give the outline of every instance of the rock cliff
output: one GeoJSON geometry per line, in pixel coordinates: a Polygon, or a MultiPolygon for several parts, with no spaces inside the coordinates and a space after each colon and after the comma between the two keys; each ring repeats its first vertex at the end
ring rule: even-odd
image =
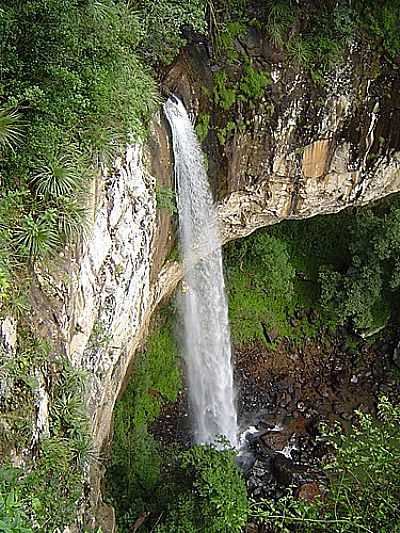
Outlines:
{"type": "MultiPolygon", "coordinates": [[[[399,79],[397,72],[383,69],[377,73],[362,65],[366,54],[355,48],[347,61],[326,83],[323,90],[316,89],[305,74],[284,66],[258,36],[249,35],[239,43],[256,62],[269,65],[272,79],[263,97],[249,106],[239,101],[229,113],[234,126],[222,144],[215,133],[226,124],[228,113],[215,104],[201,87],[212,89],[214,66],[204,47],[191,47],[184,51],[165,77],[164,87],[180,95],[194,115],[207,111],[211,113],[211,126],[204,143],[211,179],[217,200],[223,242],[242,237],[261,227],[286,219],[305,218],[368,203],[400,190],[400,131],[392,125],[400,122],[399,79]]],[[[170,214],[156,209],[157,186],[172,186],[173,163],[168,128],[163,118],[159,116],[154,119],[148,144],[128,147],[125,159],[116,162],[114,169],[98,178],[94,186],[91,221],[86,237],[77,249],[65,252],[63,272],[40,271],[36,273],[39,286],[31,298],[42,303],[35,319],[40,327],[47,327],[74,365],[88,372],[87,400],[96,450],[100,452],[107,443],[111,428],[113,406],[122,389],[135,353],[145,337],[151,317],[160,302],[172,293],[182,275],[178,262],[166,261],[174,239],[170,214]]],[[[4,350],[12,351],[13,339],[12,321],[2,324],[1,338],[4,350]]],[[[37,422],[38,432],[45,429],[46,395],[38,393],[37,422]]],[[[93,500],[100,498],[98,469],[93,469],[93,500]]]]}

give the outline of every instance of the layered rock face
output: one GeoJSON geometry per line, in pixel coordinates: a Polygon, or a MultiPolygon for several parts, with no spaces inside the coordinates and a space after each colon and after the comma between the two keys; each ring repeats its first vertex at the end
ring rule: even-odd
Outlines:
{"type": "MultiPolygon", "coordinates": [[[[313,102],[313,90],[305,79],[276,64],[268,94],[255,107],[234,111],[245,116],[248,124],[244,131],[236,131],[222,147],[216,145],[212,130],[204,146],[209,159],[210,176],[219,199],[218,206],[223,242],[247,235],[256,229],[285,219],[304,218],[319,214],[336,212],[347,207],[364,204],[400,190],[400,156],[398,131],[392,127],[400,112],[396,105],[399,80],[384,73],[382,79],[368,80],[367,72],[357,78],[360,56],[355,54],[330,82],[325,101],[313,102]],[[276,109],[271,116],[271,105],[276,109]]],[[[160,117],[153,125],[153,131],[148,148],[147,168],[153,172],[152,178],[145,169],[139,146],[128,150],[128,162],[112,179],[102,198],[93,228],[80,264],[78,288],[74,297],[75,330],[70,333],[67,350],[76,363],[88,369],[94,377],[90,397],[97,445],[100,449],[109,433],[113,405],[122,385],[131,359],[144,336],[150,316],[163,297],[171,293],[181,277],[181,267],[175,262],[163,262],[170,247],[168,237],[171,230],[168,214],[157,218],[155,210],[155,179],[171,186],[173,165],[167,124],[160,117]],[[112,339],[109,345],[102,347],[90,342],[89,335],[94,323],[101,324],[107,337],[112,339]],[[83,331],[76,331],[77,323],[83,331]]],[[[168,75],[165,84],[180,94],[195,114],[205,105],[201,93],[201,80],[211,80],[211,63],[204,53],[192,49],[186,51],[168,75]]],[[[214,121],[222,120],[223,111],[216,109],[214,121]]]]}
{"type": "MultiPolygon", "coordinates": [[[[187,49],[168,74],[165,83],[170,89],[181,95],[194,114],[210,113],[210,127],[205,142],[211,179],[220,204],[221,231],[225,242],[248,234],[259,227],[276,223],[284,219],[305,218],[320,214],[337,212],[347,207],[364,204],[398,191],[400,182],[400,134],[397,125],[400,121],[400,75],[397,69],[377,64],[378,60],[370,50],[354,45],[347,61],[326,78],[322,86],[316,86],[307,74],[292,66],[284,66],[282,59],[257,30],[252,30],[236,40],[235,45],[256,68],[270,72],[271,79],[262,98],[255,101],[241,99],[240,95],[228,111],[215,104],[213,78],[222,67],[214,62],[204,49],[187,49]],[[218,132],[226,128],[225,143],[218,142],[218,132]]],[[[224,69],[234,81],[240,80],[242,64],[224,69]]]]}
{"type": "MultiPolygon", "coordinates": [[[[362,68],[363,54],[357,50],[326,84],[323,95],[312,87],[305,76],[276,62],[261,38],[250,35],[240,43],[259,65],[271,65],[271,82],[263,98],[248,107],[239,101],[231,112],[234,121],[245,123],[245,127],[236,127],[222,146],[216,139],[216,130],[227,121],[227,113],[215,107],[201,90],[202,84],[212,88],[213,64],[203,48],[185,50],[166,77],[165,86],[180,95],[194,114],[206,110],[211,113],[211,129],[204,145],[208,157],[210,176],[216,194],[221,227],[221,238],[224,242],[244,236],[261,227],[291,218],[305,218],[319,214],[336,212],[349,206],[361,205],[400,190],[400,151],[399,130],[395,125],[400,123],[399,79],[388,71],[374,76],[362,68]]],[[[88,372],[88,405],[96,450],[102,450],[110,434],[114,404],[123,387],[133,356],[145,337],[150,319],[161,300],[171,294],[181,277],[181,269],[178,263],[165,260],[171,246],[172,228],[169,214],[156,212],[156,183],[171,186],[173,165],[168,130],[165,122],[159,117],[154,122],[148,146],[129,146],[124,161],[117,162],[115,170],[98,179],[94,193],[92,224],[84,241],[68,263],[68,281],[50,272],[36,273],[45,298],[35,294],[47,307],[48,318],[36,317],[39,323],[47,322],[49,330],[56,329],[62,349],[75,365],[88,372]]],[[[6,348],[12,343],[8,325],[2,335],[6,348]]],[[[44,412],[38,408],[38,423],[44,412]]]]}

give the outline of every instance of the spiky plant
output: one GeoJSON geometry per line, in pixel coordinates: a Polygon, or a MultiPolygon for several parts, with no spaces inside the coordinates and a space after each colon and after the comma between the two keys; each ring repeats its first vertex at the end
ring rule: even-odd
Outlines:
{"type": "Polygon", "coordinates": [[[85,419],[84,417],[81,397],[76,395],[75,391],[65,391],[53,400],[52,410],[51,408],[52,425],[53,429],[57,429],[57,431],[61,431],[69,435],[79,433],[79,429],[83,426],[85,419]]]}
{"type": "Polygon", "coordinates": [[[92,163],[97,167],[102,164],[108,167],[112,165],[113,161],[120,153],[126,144],[127,136],[125,132],[119,131],[114,127],[103,124],[95,124],[91,129],[86,131],[86,134],[91,140],[90,150],[92,155],[92,163]]]}
{"type": "Polygon", "coordinates": [[[309,68],[313,61],[313,50],[309,41],[305,38],[300,35],[296,35],[289,39],[287,47],[288,53],[291,61],[301,67],[305,68],[309,68]]]}
{"type": "Polygon", "coordinates": [[[70,440],[70,446],[73,453],[73,456],[78,466],[82,468],[90,461],[94,461],[98,458],[96,453],[92,442],[89,436],[82,433],[78,433],[75,437],[70,440]]]}
{"type": "Polygon", "coordinates": [[[17,319],[21,318],[30,308],[29,302],[26,295],[18,291],[12,290],[10,294],[9,298],[7,302],[7,309],[13,317],[17,319]]]}
{"type": "Polygon", "coordinates": [[[294,8],[290,2],[281,1],[279,2],[274,2],[270,7],[269,16],[268,14],[267,31],[271,40],[276,47],[284,47],[286,40],[288,31],[295,19],[293,12],[294,8]]]}
{"type": "Polygon", "coordinates": [[[23,124],[21,120],[21,114],[15,110],[4,107],[0,107],[0,147],[8,147],[12,148],[22,139],[23,124]]]}
{"type": "Polygon", "coordinates": [[[37,168],[34,173],[33,181],[37,193],[46,197],[59,197],[71,195],[76,192],[81,190],[85,178],[85,174],[75,158],[68,155],[50,156],[47,161],[43,161],[37,168]]]}
{"type": "Polygon", "coordinates": [[[60,239],[64,242],[71,242],[83,234],[87,228],[87,219],[86,217],[87,211],[84,205],[84,198],[82,197],[76,199],[69,197],[62,197],[57,200],[55,204],[57,211],[57,222],[60,239]]]}
{"type": "Polygon", "coordinates": [[[56,212],[52,209],[50,209],[37,217],[35,217],[30,213],[24,216],[20,225],[15,229],[13,237],[13,243],[22,257],[27,257],[34,260],[43,258],[54,253],[60,244],[58,233],[56,227],[56,212]]]}

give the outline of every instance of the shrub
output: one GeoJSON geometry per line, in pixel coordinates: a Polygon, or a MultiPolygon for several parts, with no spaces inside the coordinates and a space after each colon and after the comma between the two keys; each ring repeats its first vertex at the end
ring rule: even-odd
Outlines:
{"type": "Polygon", "coordinates": [[[320,274],[322,287],[322,305],[328,314],[336,315],[340,324],[351,319],[356,329],[367,332],[375,329],[385,324],[390,315],[391,309],[395,309],[395,300],[398,293],[400,276],[400,210],[395,199],[391,204],[373,209],[364,209],[355,216],[350,229],[350,242],[349,247],[350,257],[345,269],[323,269],[320,274]]]}
{"type": "Polygon", "coordinates": [[[265,330],[276,329],[278,333],[285,334],[288,327],[288,318],[293,306],[293,283],[295,272],[290,262],[286,244],[282,241],[271,236],[265,231],[260,231],[252,236],[238,243],[233,243],[229,245],[226,252],[227,272],[227,282],[229,301],[229,312],[232,334],[235,341],[241,343],[257,339],[265,341],[265,330]]]}
{"type": "Polygon", "coordinates": [[[2,360],[1,370],[2,378],[7,375],[7,387],[12,393],[2,390],[1,395],[3,425],[1,429],[1,451],[3,456],[12,448],[17,454],[35,445],[32,451],[32,457],[25,456],[25,464],[23,468],[12,467],[5,462],[0,469],[0,531],[54,531],[70,525],[76,518],[78,502],[82,496],[84,481],[84,474],[87,469],[89,459],[94,459],[83,402],[85,383],[85,376],[71,366],[68,361],[53,354],[49,345],[36,338],[30,330],[18,328],[17,353],[11,358],[2,360]],[[36,416],[35,408],[39,376],[52,361],[52,381],[48,384],[49,404],[49,434],[34,442],[32,433],[36,416]]]}
{"type": "Polygon", "coordinates": [[[206,138],[208,134],[210,125],[210,114],[208,113],[200,113],[197,117],[196,129],[196,133],[198,138],[200,142],[203,142],[206,138]]]}
{"type": "Polygon", "coordinates": [[[226,111],[232,107],[236,101],[237,97],[237,89],[229,82],[227,73],[223,70],[218,70],[214,75],[214,100],[216,104],[226,111]]]}
{"type": "Polygon", "coordinates": [[[240,473],[235,461],[235,451],[225,450],[221,451],[212,446],[196,446],[181,454],[179,468],[184,477],[181,487],[186,485],[186,488],[170,509],[165,524],[156,531],[165,532],[180,531],[184,533],[207,531],[211,533],[229,533],[240,532],[247,522],[248,510],[248,505],[245,482],[240,473]]]}
{"type": "Polygon", "coordinates": [[[291,1],[279,0],[270,3],[266,28],[267,33],[275,46],[283,48],[287,40],[289,30],[296,20],[297,8],[291,1]]]}
{"type": "Polygon", "coordinates": [[[11,148],[20,141],[22,137],[22,133],[21,114],[16,111],[17,110],[2,108],[0,106],[0,147],[8,146],[7,147],[11,148]]]}
{"type": "Polygon", "coordinates": [[[139,41],[139,22],[122,1],[103,0],[99,2],[91,0],[82,4],[76,0],[33,0],[29,3],[4,1],[0,20],[2,39],[2,74],[0,122],[0,140],[2,155],[0,162],[0,174],[2,178],[1,201],[9,202],[13,194],[19,209],[10,219],[1,213],[0,224],[9,230],[6,241],[19,261],[42,259],[52,254],[68,239],[76,236],[82,217],[82,207],[85,203],[84,194],[100,160],[111,151],[114,155],[127,141],[130,133],[137,138],[145,133],[144,125],[154,109],[156,101],[154,83],[135,54],[139,41]],[[69,209],[59,210],[60,198],[68,204],[69,209]],[[66,221],[67,214],[74,219],[70,227],[66,221]],[[81,206],[73,210],[74,202],[81,206]]]}
{"type": "Polygon", "coordinates": [[[186,42],[182,29],[191,27],[194,31],[207,34],[205,12],[208,3],[204,0],[188,0],[183,3],[178,0],[163,0],[155,2],[152,0],[140,0],[134,4],[134,8],[138,14],[142,31],[141,52],[146,61],[153,65],[162,64],[168,64],[172,62],[179,50],[186,42]]]}
{"type": "Polygon", "coordinates": [[[255,68],[249,64],[245,64],[243,74],[239,84],[240,94],[241,99],[245,100],[245,101],[258,99],[262,97],[264,93],[266,88],[272,81],[269,75],[262,71],[255,68]]]}
{"type": "Polygon", "coordinates": [[[339,427],[324,434],[336,451],[330,463],[325,465],[330,480],[324,500],[311,503],[297,500],[289,496],[277,502],[264,502],[260,507],[256,506],[256,514],[260,517],[262,522],[277,531],[332,532],[360,532],[364,531],[388,533],[400,530],[400,519],[398,493],[400,478],[398,466],[400,458],[400,410],[383,397],[378,405],[378,418],[358,412],[359,422],[348,434],[344,434],[339,427]]]}

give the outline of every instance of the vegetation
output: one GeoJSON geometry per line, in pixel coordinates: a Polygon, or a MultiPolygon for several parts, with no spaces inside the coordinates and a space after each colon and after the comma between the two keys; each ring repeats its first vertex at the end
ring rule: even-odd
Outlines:
{"type": "Polygon", "coordinates": [[[156,189],[156,197],[157,207],[160,209],[166,209],[171,215],[175,214],[177,210],[176,207],[176,200],[174,191],[169,187],[159,187],[159,185],[156,189]]]}
{"type": "Polygon", "coordinates": [[[382,202],[374,207],[330,216],[318,217],[304,221],[289,221],[269,229],[261,230],[244,240],[229,244],[226,249],[227,283],[229,294],[229,308],[233,335],[236,342],[242,343],[257,339],[266,342],[266,332],[277,336],[289,336],[294,339],[316,334],[321,326],[331,328],[345,324],[362,334],[370,334],[386,325],[391,318],[395,321],[398,310],[400,249],[400,211],[398,199],[382,202]],[[309,316],[309,309],[313,309],[313,321],[309,316]]]}
{"type": "Polygon", "coordinates": [[[398,463],[400,459],[400,409],[389,402],[386,397],[382,397],[379,406],[378,418],[358,412],[359,424],[346,434],[339,428],[327,432],[326,437],[335,451],[325,468],[329,477],[329,484],[323,499],[312,503],[294,499],[291,495],[276,502],[265,502],[256,508],[256,514],[266,526],[272,527],[273,531],[330,532],[377,532],[388,533],[400,530],[400,519],[398,493],[400,478],[398,463]]]}
{"type": "Polygon", "coordinates": [[[82,496],[86,469],[89,461],[94,459],[85,414],[83,401],[86,376],[76,370],[64,359],[54,354],[50,346],[36,339],[31,331],[20,329],[18,339],[18,350],[16,358],[8,359],[2,354],[1,378],[7,377],[6,385],[1,394],[2,413],[0,439],[0,450],[3,461],[0,471],[0,531],[14,531],[20,533],[33,530],[32,526],[41,531],[53,531],[74,522],[76,517],[77,503],[82,496]],[[47,391],[50,401],[49,428],[42,428],[43,434],[35,437],[35,404],[40,386],[45,386],[39,382],[50,364],[53,370],[51,388],[47,391]],[[24,467],[11,466],[6,459],[10,449],[23,459],[24,467]],[[33,456],[26,455],[27,449],[33,449],[33,456]]]}
{"type": "MultiPolygon", "coordinates": [[[[205,34],[207,16],[211,21],[211,37],[219,67],[214,74],[213,103],[224,112],[224,119],[216,127],[208,113],[198,118],[197,130],[202,141],[213,126],[222,145],[244,122],[234,114],[238,107],[256,107],[267,94],[272,77],[267,67],[254,62],[237,45],[251,26],[261,30],[274,46],[283,49],[285,60],[305,70],[319,84],[343,57],[354,36],[389,62],[397,61],[400,51],[398,24],[399,0],[383,0],[378,7],[370,0],[316,2],[305,12],[292,0],[257,3],[240,0],[213,1],[33,0],[3,0],[0,9],[0,314],[19,318],[17,353],[11,359],[1,352],[0,427],[0,531],[56,531],[73,522],[84,491],[85,470],[94,459],[84,414],[85,378],[28,326],[28,295],[34,263],[50,259],[83,233],[90,186],[102,167],[108,167],[126,143],[146,136],[146,124],[159,103],[156,87],[157,67],[170,63],[187,40],[188,30],[205,34]],[[44,387],[49,398],[49,426],[36,433],[36,402],[44,387]],[[6,462],[12,452],[24,465],[19,467],[6,462]]],[[[236,342],[267,341],[271,332],[294,337],[317,332],[320,325],[351,324],[357,331],[370,333],[398,311],[400,212],[396,202],[350,216],[283,225],[230,246],[227,253],[232,328],[236,342]],[[317,309],[318,319],[299,318],[294,327],[290,319],[309,308],[317,309]]],[[[149,430],[164,404],[175,400],[182,383],[170,322],[166,320],[154,333],[115,412],[114,441],[108,480],[121,531],[128,531],[141,512],[149,512],[148,527],[159,532],[239,532],[246,522],[248,511],[244,482],[235,464],[233,451],[206,446],[187,450],[161,449],[149,430]]],[[[290,498],[258,511],[258,517],[279,529],[294,525],[305,530],[361,530],[398,531],[396,492],[399,482],[393,460],[398,462],[398,411],[385,400],[381,403],[380,422],[360,414],[360,427],[345,437],[336,431],[328,436],[339,452],[327,468],[332,479],[325,504],[306,505],[290,498]]],[[[158,207],[175,213],[174,197],[170,188],[157,188],[158,207]]],[[[95,325],[88,348],[107,347],[110,341],[101,323],[95,325]]]]}
{"type": "Polygon", "coordinates": [[[276,330],[281,334],[286,334],[289,328],[288,317],[293,311],[294,282],[295,271],[290,262],[286,244],[282,241],[270,236],[266,231],[257,233],[253,236],[237,243],[230,244],[226,251],[228,293],[229,299],[229,315],[232,333],[235,342],[240,343],[256,339],[266,342],[266,331],[276,330]]]}
{"type": "MultiPolygon", "coordinates": [[[[103,167],[110,167],[114,159],[127,143],[145,137],[148,121],[159,103],[152,67],[171,61],[185,41],[181,30],[186,24],[201,32],[205,30],[205,2],[194,0],[183,4],[172,0],[160,2],[145,0],[133,3],[122,0],[32,0],[28,2],[5,0],[0,7],[0,225],[0,317],[10,315],[19,320],[17,353],[11,359],[0,353],[0,405],[2,416],[0,423],[0,450],[2,461],[0,472],[0,531],[57,531],[74,522],[83,495],[84,479],[89,459],[94,460],[84,413],[84,378],[50,347],[38,340],[30,327],[28,295],[32,281],[33,263],[47,261],[82,234],[86,226],[86,209],[91,184],[103,167]],[[38,436],[34,432],[37,414],[35,404],[44,386],[48,395],[50,423],[38,436]],[[6,462],[11,453],[23,461],[23,466],[17,467],[6,462]]],[[[146,428],[156,403],[143,393],[143,402],[135,413],[146,420],[139,422],[138,433],[143,434],[142,443],[147,453],[146,428]]],[[[96,324],[88,349],[110,344],[101,324],[96,324]]],[[[179,378],[169,373],[159,392],[171,399],[179,378]]],[[[159,206],[174,210],[174,201],[170,192],[161,190],[158,195],[159,206]]],[[[164,369],[155,368],[154,372],[161,375],[164,369]]]]}
{"type": "Polygon", "coordinates": [[[197,118],[196,128],[196,132],[198,139],[202,142],[205,140],[208,134],[209,129],[210,125],[210,114],[208,113],[200,113],[197,118]]]}
{"type": "Polygon", "coordinates": [[[346,269],[336,270],[325,270],[321,271],[322,300],[324,308],[331,314],[335,313],[340,324],[350,319],[358,330],[372,331],[386,324],[391,312],[396,312],[400,277],[398,268],[400,253],[400,209],[397,199],[388,205],[383,204],[381,208],[365,210],[356,216],[350,228],[351,240],[349,244],[349,250],[351,257],[346,269]]]}
{"type": "Polygon", "coordinates": [[[142,513],[151,513],[147,523],[149,530],[161,532],[230,532],[239,531],[246,522],[248,507],[245,486],[235,462],[235,454],[230,450],[220,451],[210,446],[198,446],[185,451],[172,448],[161,448],[150,432],[150,425],[160,413],[161,405],[175,401],[181,385],[176,346],[171,328],[171,319],[163,315],[164,323],[156,328],[150,337],[147,348],[138,361],[133,378],[115,410],[113,446],[108,476],[111,500],[116,509],[120,531],[128,531],[142,513]]]}
{"type": "Polygon", "coordinates": [[[210,29],[214,58],[219,67],[214,74],[212,99],[217,108],[223,111],[223,119],[216,123],[215,128],[220,144],[225,144],[229,133],[236,129],[238,115],[242,115],[244,110],[258,105],[261,98],[269,96],[268,87],[271,83],[271,73],[268,64],[253,64],[254,59],[244,44],[250,31],[256,30],[269,39],[271,45],[282,53],[284,63],[297,70],[302,69],[312,83],[323,89],[333,69],[345,61],[352,43],[358,42],[370,51],[371,72],[377,74],[385,63],[395,65],[400,53],[400,41],[398,27],[398,15],[400,8],[400,0],[384,0],[377,6],[372,0],[342,1],[318,1],[310,3],[306,10],[296,0],[278,0],[263,2],[255,2],[251,0],[210,1],[210,29]],[[227,129],[227,123],[236,127],[227,129]]]}
{"type": "Polygon", "coordinates": [[[240,532],[246,524],[249,511],[245,483],[235,462],[235,452],[227,449],[221,451],[211,446],[195,446],[189,450],[180,454],[177,474],[180,478],[180,486],[177,498],[169,507],[166,522],[155,530],[160,533],[169,533],[176,532],[187,533],[191,532],[230,533],[240,532]]]}
{"type": "Polygon", "coordinates": [[[89,1],[83,5],[75,0],[37,0],[28,2],[3,2],[0,14],[2,54],[0,132],[1,151],[0,172],[2,186],[0,194],[0,231],[2,243],[2,297],[12,285],[11,279],[25,263],[53,256],[58,249],[79,235],[84,225],[86,196],[99,164],[110,164],[111,158],[130,135],[143,136],[145,122],[156,107],[155,86],[147,71],[138,60],[135,51],[139,43],[137,18],[124,3],[105,0],[101,2],[89,1]]]}
{"type": "Polygon", "coordinates": [[[159,414],[162,404],[175,401],[181,386],[181,377],[177,362],[177,351],[170,319],[165,324],[157,328],[149,338],[146,350],[137,360],[134,375],[120,401],[116,405],[114,419],[114,436],[110,467],[108,473],[112,500],[121,518],[121,527],[128,527],[132,519],[144,511],[153,511],[156,504],[154,493],[160,481],[161,458],[159,446],[149,432],[149,427],[159,414]]]}
{"type": "Polygon", "coordinates": [[[205,0],[192,0],[183,4],[172,0],[157,2],[145,0],[136,3],[108,0],[81,2],[74,0],[32,0],[28,3],[9,1],[3,2],[0,11],[0,28],[2,61],[0,91],[0,172],[2,187],[0,194],[0,235],[2,242],[1,281],[2,293],[11,285],[11,278],[21,264],[50,257],[81,233],[84,224],[86,199],[90,182],[95,177],[100,165],[110,165],[120,149],[130,140],[145,135],[147,122],[157,106],[156,87],[146,62],[152,65],[170,62],[184,43],[181,28],[187,25],[205,33],[205,0]]]}
{"type": "Polygon", "coordinates": [[[146,62],[154,66],[171,63],[181,49],[186,43],[182,30],[186,28],[203,34],[207,34],[206,15],[207,0],[187,0],[183,2],[176,0],[163,0],[155,2],[151,0],[139,0],[135,2],[130,2],[137,11],[143,37],[141,44],[141,54],[146,62]]]}

